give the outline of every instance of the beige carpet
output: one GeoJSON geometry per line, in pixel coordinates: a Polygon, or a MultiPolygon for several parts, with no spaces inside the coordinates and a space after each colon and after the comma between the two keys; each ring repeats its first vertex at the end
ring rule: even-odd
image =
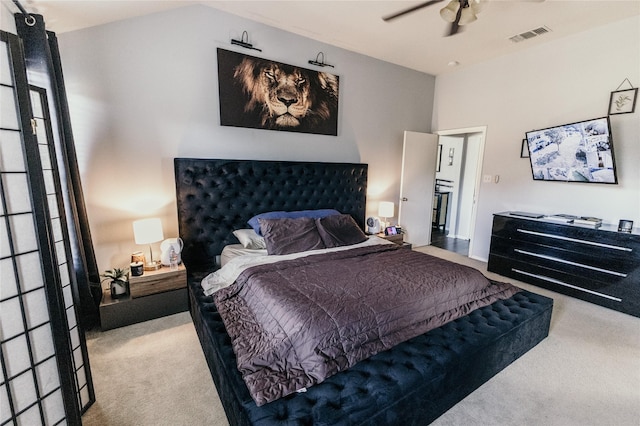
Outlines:
{"type": "MultiPolygon", "coordinates": [[[[521,287],[551,297],[555,300],[550,336],[446,413],[432,424],[439,426],[460,425],[640,426],[640,319],[522,283],[513,282],[521,287]]],[[[83,425],[195,425],[222,426],[228,425],[188,313],[183,313],[105,332],[93,331],[86,335],[97,401],[83,417],[83,425]]],[[[475,267],[486,273],[487,265],[431,246],[419,250],[475,267]]],[[[487,273],[491,278],[502,279],[496,275],[487,273]]]]}

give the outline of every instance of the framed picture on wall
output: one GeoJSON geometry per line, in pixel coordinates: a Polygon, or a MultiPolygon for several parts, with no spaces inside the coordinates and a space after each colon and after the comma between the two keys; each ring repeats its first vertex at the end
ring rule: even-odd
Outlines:
{"type": "Polygon", "coordinates": [[[442,150],[442,146],[440,143],[438,146],[437,157],[436,173],[441,171],[441,164],[442,150]]]}
{"type": "Polygon", "coordinates": [[[220,113],[220,125],[227,126],[307,133],[337,136],[338,118],[339,77],[331,74],[217,48],[220,113]]]}
{"type": "Polygon", "coordinates": [[[520,158],[528,158],[529,156],[528,144],[527,139],[523,139],[522,142],[521,149],[520,158]]]}
{"type": "Polygon", "coordinates": [[[635,110],[635,106],[638,92],[638,88],[634,88],[630,89],[622,90],[611,92],[609,111],[609,115],[620,114],[633,113],[635,110]]]}

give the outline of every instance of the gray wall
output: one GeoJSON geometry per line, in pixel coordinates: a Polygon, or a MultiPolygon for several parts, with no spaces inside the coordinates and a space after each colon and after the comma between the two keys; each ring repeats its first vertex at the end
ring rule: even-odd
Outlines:
{"type": "Polygon", "coordinates": [[[202,6],[190,6],[176,10],[58,35],[74,134],[97,258],[101,270],[127,264],[131,251],[145,249],[134,244],[131,221],[156,215],[162,218],[166,238],[177,235],[177,223],[172,159],[178,157],[301,160],[369,163],[368,214],[375,214],[379,200],[398,201],[403,130],[430,132],[435,77],[360,55],[202,6]],[[226,127],[220,127],[216,53],[218,47],[305,67],[321,50],[334,68],[324,68],[340,76],[339,128],[337,137],[226,127]],[[246,50],[230,44],[230,38],[239,38],[246,29],[251,41],[264,52],[246,50]]]}

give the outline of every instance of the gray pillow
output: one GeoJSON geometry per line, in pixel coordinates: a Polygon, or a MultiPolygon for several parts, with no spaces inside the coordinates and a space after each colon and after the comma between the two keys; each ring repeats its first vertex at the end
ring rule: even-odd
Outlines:
{"type": "Polygon", "coordinates": [[[361,243],[367,239],[366,235],[359,227],[353,218],[347,214],[339,214],[316,219],[316,225],[318,232],[327,248],[337,247],[361,243]]]}
{"type": "Polygon", "coordinates": [[[233,231],[233,233],[245,249],[265,249],[266,245],[263,237],[255,233],[254,229],[241,229],[233,231]]]}
{"type": "Polygon", "coordinates": [[[297,218],[259,219],[260,229],[265,241],[268,255],[282,255],[326,248],[316,227],[315,220],[311,218],[303,217],[305,218],[297,218]]]}

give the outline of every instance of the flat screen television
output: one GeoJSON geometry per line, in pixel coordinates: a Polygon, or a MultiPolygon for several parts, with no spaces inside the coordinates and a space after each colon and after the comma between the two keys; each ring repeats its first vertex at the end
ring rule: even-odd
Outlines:
{"type": "Polygon", "coordinates": [[[531,167],[534,180],[596,183],[617,184],[616,168],[610,126],[609,117],[603,117],[532,131],[526,132],[526,137],[531,167]]]}

